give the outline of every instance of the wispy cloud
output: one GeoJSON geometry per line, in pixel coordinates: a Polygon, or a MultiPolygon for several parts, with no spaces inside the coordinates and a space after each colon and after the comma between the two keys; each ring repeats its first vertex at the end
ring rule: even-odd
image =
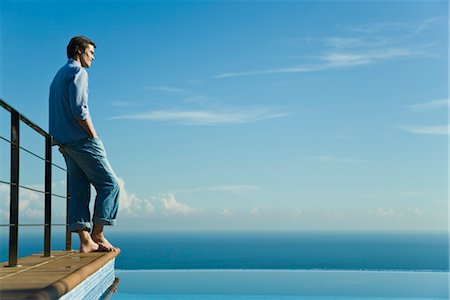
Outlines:
{"type": "Polygon", "coordinates": [[[374,215],[378,217],[387,218],[392,217],[397,218],[401,218],[404,216],[403,213],[397,211],[391,208],[377,208],[374,210],[370,210],[369,213],[374,215]]]}
{"type": "Polygon", "coordinates": [[[369,210],[369,214],[382,218],[397,218],[399,219],[407,217],[419,217],[424,215],[423,211],[419,208],[415,207],[415,208],[400,209],[386,208],[377,208],[373,210],[369,210]]]}
{"type": "Polygon", "coordinates": [[[113,106],[122,107],[130,107],[135,105],[135,104],[130,102],[124,101],[113,101],[112,104],[113,106]]]}
{"type": "Polygon", "coordinates": [[[429,18],[415,22],[383,22],[363,24],[354,24],[350,26],[345,25],[337,26],[348,31],[366,34],[383,34],[387,33],[398,32],[409,37],[415,36],[425,30],[432,29],[440,24],[443,21],[447,18],[436,16],[438,17],[429,18]]]}
{"type": "Polygon", "coordinates": [[[260,189],[260,187],[256,185],[245,185],[239,184],[241,185],[218,185],[206,187],[200,187],[188,189],[180,190],[173,191],[172,193],[177,194],[188,193],[209,192],[222,192],[240,194],[250,192],[252,192],[260,189]]]}
{"type": "Polygon", "coordinates": [[[280,68],[263,70],[259,70],[240,72],[234,72],[222,73],[214,76],[213,78],[219,79],[233,77],[247,76],[258,75],[274,74],[291,73],[295,73],[310,72],[317,71],[323,69],[323,67],[321,66],[292,66],[290,67],[280,68]]]}
{"type": "Polygon", "coordinates": [[[367,160],[350,158],[341,158],[333,156],[327,155],[322,155],[318,156],[315,156],[310,158],[310,160],[322,162],[327,163],[364,163],[369,161],[367,160]]]}
{"type": "MultiPolygon", "coordinates": [[[[388,22],[372,24],[364,24],[348,26],[338,26],[347,35],[310,38],[292,39],[288,45],[295,46],[321,43],[324,48],[319,55],[313,56],[309,56],[309,60],[301,64],[277,68],[264,69],[233,72],[222,72],[212,77],[218,79],[237,77],[276,74],[280,74],[314,72],[347,67],[353,67],[406,58],[429,56],[430,54],[419,49],[426,48],[422,41],[419,45],[414,41],[414,37],[423,31],[431,29],[439,25],[446,18],[437,17],[409,23],[395,22],[388,22]]],[[[307,56],[298,56],[306,60],[307,56]]]]}
{"type": "MultiPolygon", "coordinates": [[[[400,125],[399,128],[410,133],[418,134],[435,135],[449,135],[450,131],[450,124],[445,125],[423,126],[400,125]]],[[[450,104],[450,99],[446,98],[442,99],[437,99],[422,103],[418,103],[409,105],[407,107],[410,111],[423,112],[444,109],[448,109],[450,104]]]]}
{"type": "Polygon", "coordinates": [[[373,63],[381,61],[390,60],[399,58],[412,56],[416,54],[412,50],[403,48],[389,48],[387,49],[383,49],[376,51],[354,52],[333,52],[320,56],[320,59],[327,62],[324,66],[324,68],[347,67],[351,66],[355,66],[373,63]]]}
{"type": "Polygon", "coordinates": [[[295,217],[301,217],[303,216],[303,212],[302,210],[297,208],[297,209],[294,210],[293,215],[295,217]]]}
{"type": "Polygon", "coordinates": [[[253,208],[251,208],[249,212],[251,215],[255,215],[259,214],[259,209],[255,207],[253,208]]]}
{"type": "Polygon", "coordinates": [[[222,217],[227,217],[235,215],[235,212],[227,208],[223,208],[219,213],[219,215],[224,216],[222,217]]]}
{"type": "Polygon", "coordinates": [[[423,211],[419,208],[408,208],[408,212],[414,215],[416,215],[420,216],[424,214],[423,211]]]}
{"type": "Polygon", "coordinates": [[[441,109],[448,108],[450,103],[450,99],[438,99],[427,102],[409,105],[408,108],[412,111],[419,111],[417,112],[425,111],[436,110],[441,109]]]}
{"type": "Polygon", "coordinates": [[[188,90],[180,88],[168,86],[149,86],[151,87],[147,87],[147,89],[165,93],[176,94],[183,94],[190,93],[188,90]]]}
{"type": "Polygon", "coordinates": [[[443,125],[439,126],[400,126],[399,128],[405,131],[416,134],[440,135],[449,135],[450,131],[450,129],[449,125],[443,125]]]}
{"type": "Polygon", "coordinates": [[[313,72],[339,68],[359,66],[384,61],[421,55],[420,53],[406,48],[388,48],[384,49],[348,52],[342,51],[330,51],[315,57],[317,62],[306,65],[297,65],[288,67],[262,70],[257,70],[241,72],[235,72],[221,73],[212,77],[218,79],[236,77],[259,75],[298,73],[313,72]]]}
{"type": "Polygon", "coordinates": [[[158,110],[145,113],[140,113],[117,116],[110,118],[114,120],[146,120],[163,122],[178,123],[188,125],[219,125],[236,124],[251,123],[264,120],[278,118],[287,116],[290,113],[284,112],[277,112],[272,109],[264,108],[247,109],[239,108],[233,108],[235,109],[219,110],[158,110]]]}
{"type": "Polygon", "coordinates": [[[324,38],[323,42],[327,45],[333,48],[341,49],[352,48],[358,48],[377,47],[385,45],[389,43],[389,39],[382,37],[369,37],[365,36],[364,38],[358,37],[350,37],[334,36],[324,38]]]}

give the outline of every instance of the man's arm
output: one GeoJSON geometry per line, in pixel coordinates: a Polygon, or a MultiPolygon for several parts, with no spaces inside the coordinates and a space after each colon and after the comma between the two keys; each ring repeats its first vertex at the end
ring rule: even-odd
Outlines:
{"type": "Polygon", "coordinates": [[[78,124],[88,133],[91,138],[97,138],[98,136],[96,131],[94,127],[90,117],[88,117],[84,120],[77,120],[78,124]]]}

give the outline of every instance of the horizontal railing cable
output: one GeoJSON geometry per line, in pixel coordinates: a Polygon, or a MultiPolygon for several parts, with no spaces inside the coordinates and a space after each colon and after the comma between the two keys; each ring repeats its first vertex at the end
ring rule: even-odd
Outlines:
{"type": "Polygon", "coordinates": [[[19,148],[24,151],[28,153],[45,162],[46,162],[46,159],[36,154],[25,148],[21,146],[19,148]]]}
{"type": "MultiPolygon", "coordinates": [[[[47,192],[40,190],[39,190],[25,186],[21,185],[19,185],[19,187],[25,189],[39,193],[44,194],[48,194],[47,192]]],[[[71,197],[69,197],[57,194],[52,193],[49,195],[54,196],[60,198],[67,199],[71,197]]],[[[8,182],[1,180],[0,179],[0,183],[2,184],[11,185],[9,186],[14,186],[17,184],[9,182],[8,182]]]]}
{"type": "MultiPolygon", "coordinates": [[[[44,191],[40,190],[39,190],[25,186],[21,185],[19,185],[19,187],[24,189],[32,191],[43,194],[50,194],[44,191]]],[[[54,194],[52,193],[49,195],[54,196],[60,198],[67,199],[67,196],[63,196],[58,194],[54,194]]]]}
{"type": "Polygon", "coordinates": [[[0,183],[12,186],[15,186],[15,183],[8,182],[0,180],[0,183]]]}
{"type": "Polygon", "coordinates": [[[19,185],[19,187],[24,189],[39,193],[44,194],[46,194],[46,192],[41,190],[36,189],[21,185],[19,185]]]}
{"type": "MultiPolygon", "coordinates": [[[[46,159],[36,154],[25,148],[21,146],[19,148],[24,151],[28,153],[45,162],[49,162],[46,159]]],[[[66,169],[52,162],[51,165],[65,172],[67,171],[66,169]]],[[[16,144],[7,139],[2,136],[0,136],[0,140],[1,139],[11,144],[16,144]]]]}
{"type": "Polygon", "coordinates": [[[11,144],[12,142],[8,139],[0,135],[0,139],[1,139],[11,144]]]}
{"type": "Polygon", "coordinates": [[[51,165],[65,172],[67,172],[67,169],[65,169],[62,167],[56,164],[52,163],[51,164],[51,165]]]}

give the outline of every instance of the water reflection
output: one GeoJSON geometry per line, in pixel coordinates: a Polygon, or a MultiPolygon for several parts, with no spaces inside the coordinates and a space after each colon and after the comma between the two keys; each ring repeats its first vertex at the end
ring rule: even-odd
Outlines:
{"type": "Polygon", "coordinates": [[[120,279],[116,277],[112,285],[108,288],[100,299],[101,300],[109,300],[112,296],[113,294],[117,292],[118,284],[119,286],[120,279]]]}

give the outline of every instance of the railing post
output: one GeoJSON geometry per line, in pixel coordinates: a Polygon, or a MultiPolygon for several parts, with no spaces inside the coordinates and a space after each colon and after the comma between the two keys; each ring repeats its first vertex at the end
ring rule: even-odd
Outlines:
{"type": "Polygon", "coordinates": [[[44,257],[51,257],[51,211],[52,189],[52,138],[48,134],[45,138],[45,210],[44,248],[44,257]]]}
{"type": "Polygon", "coordinates": [[[67,172],[66,183],[66,251],[68,251],[72,250],[72,245],[71,232],[70,232],[68,227],[69,223],[70,207],[70,199],[69,180],[69,175],[67,172]]]}
{"type": "Polygon", "coordinates": [[[9,255],[8,266],[13,267],[17,266],[18,248],[18,236],[19,214],[19,165],[20,143],[19,145],[20,137],[20,116],[18,112],[12,109],[11,114],[11,142],[10,179],[11,183],[10,188],[10,219],[9,248],[9,255]]]}

